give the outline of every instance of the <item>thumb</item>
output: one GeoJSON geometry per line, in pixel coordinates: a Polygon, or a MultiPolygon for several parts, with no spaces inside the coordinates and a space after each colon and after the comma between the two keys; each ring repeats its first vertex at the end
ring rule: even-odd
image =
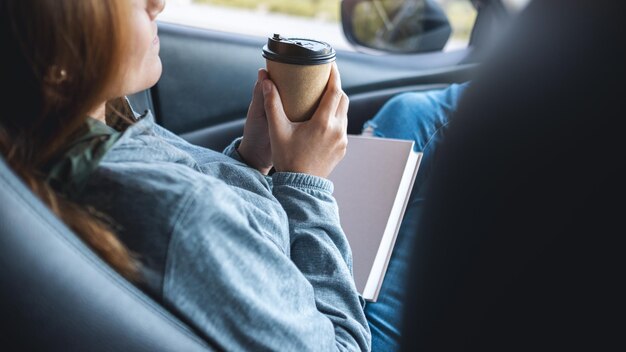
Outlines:
{"type": "Polygon", "coordinates": [[[263,69],[259,69],[257,73],[257,80],[254,86],[253,91],[252,99],[248,111],[248,118],[256,119],[261,118],[265,119],[264,101],[262,89],[262,83],[267,77],[267,71],[263,69]]]}
{"type": "Polygon", "coordinates": [[[283,131],[288,126],[290,122],[286,115],[277,89],[271,80],[266,79],[262,81],[262,90],[264,99],[264,106],[268,122],[270,128],[277,131],[283,131]]]}
{"type": "Polygon", "coordinates": [[[257,81],[254,87],[253,92],[252,99],[249,108],[248,113],[248,117],[251,118],[265,117],[265,113],[263,103],[262,83],[261,81],[257,81]]]}

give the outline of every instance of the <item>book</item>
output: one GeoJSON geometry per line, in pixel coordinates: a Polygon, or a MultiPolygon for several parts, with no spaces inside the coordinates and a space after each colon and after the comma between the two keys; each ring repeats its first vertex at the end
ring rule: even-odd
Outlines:
{"type": "Polygon", "coordinates": [[[378,296],[413,185],[423,153],[413,151],[414,141],[355,135],[348,135],[348,144],[346,154],[342,160],[328,177],[334,184],[334,196],[338,204],[340,222],[352,249],[354,278],[357,289],[365,300],[375,302],[378,296]]]}

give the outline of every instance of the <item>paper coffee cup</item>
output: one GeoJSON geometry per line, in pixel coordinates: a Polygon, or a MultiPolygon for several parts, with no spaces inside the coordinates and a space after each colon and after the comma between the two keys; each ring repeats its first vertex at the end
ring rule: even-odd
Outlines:
{"type": "Polygon", "coordinates": [[[299,122],[309,120],[317,108],[329,79],[331,70],[331,64],[335,61],[336,55],[335,50],[327,43],[311,39],[297,38],[283,38],[278,34],[274,34],[263,48],[263,55],[266,59],[266,67],[270,78],[276,85],[287,117],[294,122],[299,122]]]}

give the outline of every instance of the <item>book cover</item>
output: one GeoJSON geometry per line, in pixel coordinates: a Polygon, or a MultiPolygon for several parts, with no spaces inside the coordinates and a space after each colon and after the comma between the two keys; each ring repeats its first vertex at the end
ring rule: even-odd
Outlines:
{"type": "Polygon", "coordinates": [[[341,225],[351,246],[353,258],[353,273],[357,289],[367,301],[376,301],[394,245],[395,241],[420,162],[422,154],[413,151],[414,141],[355,135],[349,135],[346,155],[328,178],[334,183],[334,196],[338,203],[341,225]]]}

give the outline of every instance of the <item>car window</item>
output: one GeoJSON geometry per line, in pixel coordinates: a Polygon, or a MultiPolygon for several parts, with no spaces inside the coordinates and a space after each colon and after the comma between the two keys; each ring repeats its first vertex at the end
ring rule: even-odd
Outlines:
{"type": "Polygon", "coordinates": [[[443,50],[445,51],[449,50],[460,49],[468,46],[471,33],[477,14],[476,10],[470,1],[462,0],[435,0],[440,6],[447,16],[451,26],[452,32],[450,38],[443,50]]]}
{"type": "MultiPolygon", "coordinates": [[[[275,33],[288,37],[304,37],[326,41],[338,50],[355,50],[343,34],[340,22],[340,0],[168,0],[166,8],[160,16],[161,21],[193,26],[227,32],[267,37],[275,33]]],[[[443,51],[462,48],[467,46],[476,15],[476,11],[469,0],[433,0],[445,11],[453,31],[443,51]]]]}
{"type": "Polygon", "coordinates": [[[520,12],[523,8],[527,6],[530,1],[531,0],[502,0],[503,3],[508,10],[512,13],[516,13],[520,12]]]}

